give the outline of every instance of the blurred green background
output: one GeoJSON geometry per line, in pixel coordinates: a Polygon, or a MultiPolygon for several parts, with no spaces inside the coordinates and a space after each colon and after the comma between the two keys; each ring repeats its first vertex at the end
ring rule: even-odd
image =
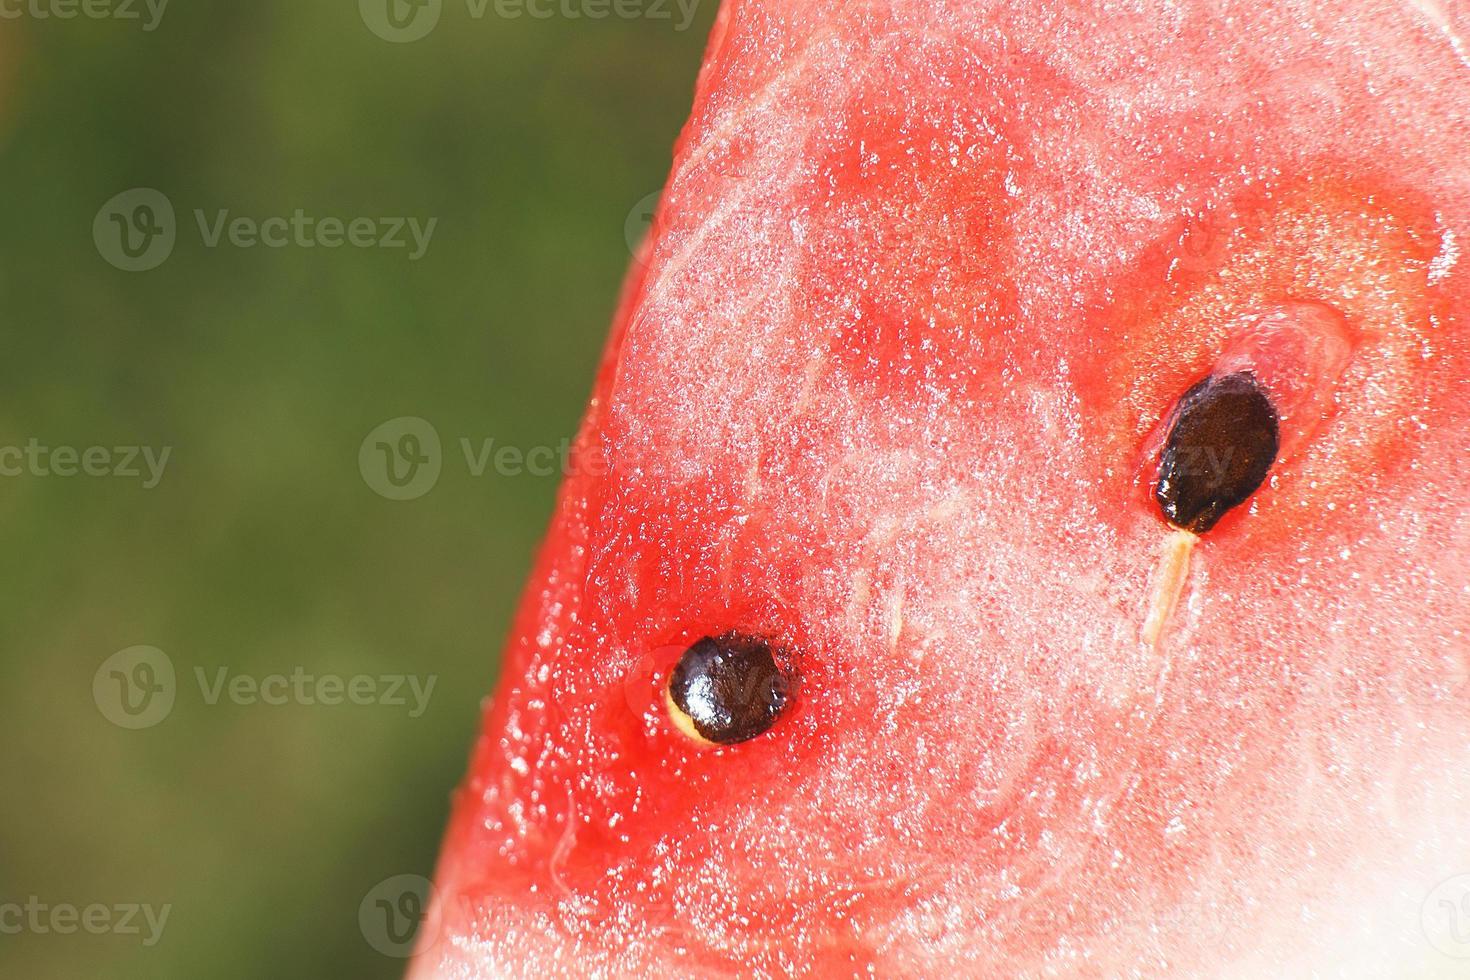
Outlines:
{"type": "Polygon", "coordinates": [[[385,877],[428,872],[518,593],[554,500],[555,476],[470,474],[459,443],[554,447],[575,431],[626,263],[628,218],[664,178],[716,4],[703,0],[687,30],[641,3],[641,17],[569,17],[577,2],[543,20],[445,0],[436,29],[409,44],[377,37],[356,0],[176,0],[149,32],[140,20],[40,17],[55,0],[6,0],[0,26],[0,274],[4,327],[0,364],[0,447],[172,447],[162,478],[68,475],[15,459],[0,481],[1,676],[0,976],[9,978],[398,977],[404,962],[374,950],[358,924],[359,903],[385,877]],[[427,254],[412,262],[406,249],[206,246],[194,216],[289,217],[298,208],[313,217],[438,217],[427,254]],[[428,710],[410,718],[411,705],[208,702],[194,670],[262,680],[274,674],[434,676],[428,710]],[[377,426],[400,415],[426,418],[443,440],[442,471],[434,489],[414,500],[386,500],[359,471],[359,447],[377,426]],[[113,196],[139,186],[160,191],[177,211],[175,248],[151,271],[124,272],[105,261],[93,221],[113,196]],[[175,706],[160,722],[133,731],[113,723],[92,688],[104,660],[137,644],[161,649],[177,673],[175,706]],[[141,934],[59,932],[50,911],[98,904],[170,907],[156,944],[140,912],[141,934]],[[45,907],[37,929],[23,905],[45,907]]]}

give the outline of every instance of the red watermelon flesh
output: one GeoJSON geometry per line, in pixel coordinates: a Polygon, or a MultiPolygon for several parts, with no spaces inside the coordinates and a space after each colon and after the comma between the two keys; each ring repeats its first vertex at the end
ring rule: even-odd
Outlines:
{"type": "Polygon", "coordinates": [[[501,680],[454,807],[413,977],[578,975],[984,977],[1465,976],[1470,968],[1432,945],[1422,915],[1437,882],[1470,871],[1470,272],[1458,256],[1470,232],[1470,13],[1445,2],[1142,3],[741,3],[723,5],[655,227],[622,302],[558,509],[510,638],[501,680]],[[1156,645],[1141,640],[1166,527],[1148,487],[1161,423],[1190,384],[1223,366],[1256,370],[1281,409],[1282,454],[1261,490],[1202,537],[1179,602],[1156,645]],[[732,630],[770,638],[794,652],[801,682],[795,702],[767,734],[730,748],[699,747],[672,726],[660,693],[672,662],[693,639],[732,630]]]}

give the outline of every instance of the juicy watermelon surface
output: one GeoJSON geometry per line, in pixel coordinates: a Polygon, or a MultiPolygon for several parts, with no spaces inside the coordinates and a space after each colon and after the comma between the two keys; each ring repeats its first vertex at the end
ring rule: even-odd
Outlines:
{"type": "Polygon", "coordinates": [[[654,228],[628,282],[553,524],[528,587],[445,842],[413,977],[589,975],[983,977],[1463,976],[1470,966],[1434,947],[1423,926],[1425,896],[1470,863],[1470,276],[1459,255],[1470,234],[1470,21],[1461,5],[1420,3],[725,3],[654,228]],[[1156,644],[1140,638],[1166,528],[1148,492],[1158,428],[1183,390],[1233,356],[1267,378],[1282,401],[1282,453],[1263,488],[1200,540],[1179,603],[1156,644]],[[694,639],[733,630],[772,638],[794,652],[800,680],[794,704],[768,733],[738,746],[703,748],[674,729],[660,695],[673,660],[694,639]]]}

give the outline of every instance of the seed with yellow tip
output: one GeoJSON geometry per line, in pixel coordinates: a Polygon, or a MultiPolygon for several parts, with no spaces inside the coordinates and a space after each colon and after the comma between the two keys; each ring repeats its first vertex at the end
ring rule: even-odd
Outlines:
{"type": "Polygon", "coordinates": [[[683,733],[696,741],[721,745],[735,744],[757,737],[769,729],[790,703],[791,676],[781,663],[787,659],[763,640],[734,633],[700,639],[683,653],[671,674],[665,697],[672,722],[683,733]]]}

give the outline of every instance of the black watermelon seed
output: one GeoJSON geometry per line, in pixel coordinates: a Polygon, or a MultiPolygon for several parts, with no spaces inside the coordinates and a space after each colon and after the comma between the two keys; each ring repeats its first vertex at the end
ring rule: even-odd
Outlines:
{"type": "Polygon", "coordinates": [[[789,703],[791,682],[770,645],[758,638],[729,634],[718,637],[705,637],[686,649],[671,674],[668,696],[673,707],[684,715],[698,734],[709,742],[725,745],[746,741],[767,731],[789,703]]]}
{"type": "Polygon", "coordinates": [[[1279,451],[1279,421],[1272,403],[1252,372],[1244,371],[1221,376],[1211,376],[1194,385],[1178,401],[1160,460],[1154,496],[1165,519],[1177,527],[1200,535],[1210,530],[1226,512],[1248,499],[1262,485],[1279,451]]]}

